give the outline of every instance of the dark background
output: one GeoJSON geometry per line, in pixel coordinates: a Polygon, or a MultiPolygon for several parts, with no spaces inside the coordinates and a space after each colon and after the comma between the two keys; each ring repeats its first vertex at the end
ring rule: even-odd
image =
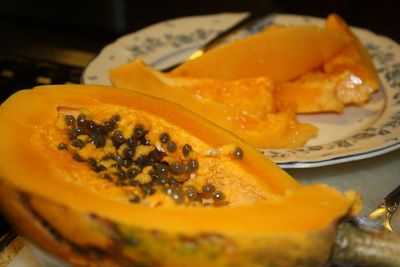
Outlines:
{"type": "Polygon", "coordinates": [[[400,43],[400,1],[394,0],[366,1],[350,0],[205,0],[199,1],[173,0],[102,0],[96,1],[74,0],[63,1],[45,0],[15,0],[11,1],[1,1],[0,8],[0,50],[16,49],[23,46],[48,45],[82,50],[97,53],[105,45],[121,35],[164,20],[178,17],[223,12],[254,11],[278,11],[283,13],[304,14],[315,16],[326,17],[330,12],[335,12],[342,16],[349,24],[365,28],[380,34],[386,35],[400,43]]]}

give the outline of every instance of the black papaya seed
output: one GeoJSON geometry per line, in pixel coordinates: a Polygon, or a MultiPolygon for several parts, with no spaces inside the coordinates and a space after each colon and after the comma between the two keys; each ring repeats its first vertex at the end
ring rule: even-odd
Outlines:
{"type": "Polygon", "coordinates": [[[182,191],[180,190],[176,190],[170,195],[173,200],[175,200],[176,203],[182,203],[184,199],[184,195],[182,191]]]}
{"type": "Polygon", "coordinates": [[[221,201],[225,199],[225,197],[224,193],[220,191],[215,191],[217,192],[214,192],[213,196],[213,200],[216,201],[221,201]]]}
{"type": "Polygon", "coordinates": [[[138,195],[134,195],[129,198],[129,202],[134,203],[139,203],[140,201],[140,197],[138,195]]]}
{"type": "Polygon", "coordinates": [[[174,153],[177,149],[177,144],[173,141],[169,141],[166,146],[166,150],[170,153],[174,153]]]}
{"type": "Polygon", "coordinates": [[[205,184],[202,188],[202,192],[205,193],[213,193],[215,190],[215,186],[209,183],[205,184]]]}
{"type": "Polygon", "coordinates": [[[185,144],[182,148],[182,153],[186,158],[192,150],[192,146],[188,144],[185,144]]]}
{"type": "Polygon", "coordinates": [[[82,127],[83,126],[85,125],[87,118],[88,117],[84,114],[79,114],[77,118],[77,125],[82,127]]]}
{"type": "Polygon", "coordinates": [[[128,178],[134,178],[138,175],[140,171],[138,169],[134,168],[130,167],[132,168],[129,168],[126,172],[126,174],[128,178]]]}
{"type": "Polygon", "coordinates": [[[119,146],[120,146],[126,141],[121,131],[117,130],[113,132],[112,137],[112,139],[111,137],[114,147],[119,148],[119,146]]]}
{"type": "Polygon", "coordinates": [[[73,146],[81,149],[82,148],[85,146],[85,142],[79,139],[75,139],[71,141],[71,145],[73,146]]]}
{"type": "Polygon", "coordinates": [[[197,171],[199,167],[199,163],[198,160],[194,159],[189,159],[187,163],[189,170],[190,173],[196,172],[197,171]]]}
{"type": "Polygon", "coordinates": [[[107,122],[102,123],[99,127],[99,129],[102,133],[106,134],[109,133],[115,129],[115,125],[114,125],[107,121],[107,122]]]}
{"type": "Polygon", "coordinates": [[[75,125],[76,121],[74,116],[70,115],[66,115],[65,117],[65,121],[66,125],[72,127],[70,128],[75,128],[75,125]]]}
{"type": "Polygon", "coordinates": [[[171,162],[170,169],[171,173],[174,175],[179,175],[183,172],[182,167],[182,165],[178,164],[180,163],[174,162],[172,164],[171,162]]]}
{"type": "Polygon", "coordinates": [[[168,133],[164,132],[160,134],[159,139],[161,142],[161,143],[166,144],[170,141],[170,137],[168,133]]]}
{"type": "Polygon", "coordinates": [[[119,114],[116,114],[112,116],[109,121],[112,125],[116,125],[120,120],[121,118],[119,114]]]}
{"type": "Polygon", "coordinates": [[[234,157],[237,159],[242,159],[244,155],[244,154],[243,150],[239,147],[236,147],[233,153],[234,157]]]}
{"type": "Polygon", "coordinates": [[[131,158],[133,157],[135,152],[134,148],[133,148],[129,146],[127,147],[123,150],[123,156],[126,158],[131,158]]]}
{"type": "Polygon", "coordinates": [[[73,159],[79,162],[84,162],[86,161],[82,156],[77,153],[73,153],[72,158],[73,156],[73,159]]]}
{"type": "Polygon", "coordinates": [[[139,124],[135,126],[133,132],[133,137],[137,139],[138,139],[144,136],[145,134],[145,130],[143,125],[141,124],[139,124]]]}
{"type": "Polygon", "coordinates": [[[68,149],[68,145],[64,143],[60,143],[57,148],[60,150],[67,150],[68,149]]]}

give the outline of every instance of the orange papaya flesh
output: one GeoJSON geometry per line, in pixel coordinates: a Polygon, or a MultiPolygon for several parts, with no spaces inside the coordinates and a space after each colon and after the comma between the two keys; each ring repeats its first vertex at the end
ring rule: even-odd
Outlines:
{"type": "Polygon", "coordinates": [[[380,85],[379,78],[375,69],[374,65],[370,56],[366,49],[344,20],[336,14],[330,14],[326,20],[326,28],[338,31],[347,35],[351,40],[339,54],[327,61],[324,65],[324,70],[327,74],[349,72],[360,79],[359,80],[363,83],[361,85],[357,84],[355,85],[363,86],[369,89],[371,93],[379,89],[380,85]]]}
{"type": "MultiPolygon", "coordinates": [[[[173,105],[167,107],[163,101],[135,94],[130,91],[120,90],[113,92],[111,88],[83,87],[86,91],[78,101],[75,95],[82,87],[78,86],[68,87],[64,90],[56,88],[55,97],[52,98],[52,86],[19,93],[23,102],[26,95],[33,94],[31,107],[20,108],[20,113],[29,112],[25,116],[29,117],[29,122],[25,123],[26,130],[41,124],[41,131],[32,136],[29,132],[21,133],[22,137],[14,144],[4,145],[5,149],[18,146],[27,147],[30,141],[38,142],[39,147],[32,146],[32,153],[25,153],[21,156],[16,150],[14,156],[21,160],[26,160],[29,168],[34,170],[36,165],[46,165],[49,169],[42,171],[56,172],[57,168],[51,164],[44,164],[47,160],[59,154],[58,143],[68,143],[71,149],[71,153],[78,152],[82,158],[94,157],[99,159],[111,152],[121,154],[122,145],[116,152],[110,139],[100,151],[88,140],[83,142],[90,142],[83,148],[74,148],[64,131],[70,131],[62,126],[60,130],[49,123],[57,119],[57,112],[47,112],[47,108],[54,111],[58,109],[66,109],[90,111],[90,115],[96,122],[98,117],[109,118],[116,113],[128,119],[121,120],[120,125],[126,130],[119,130],[127,138],[135,125],[142,125],[146,128],[153,128],[151,132],[147,133],[146,138],[155,144],[148,149],[167,149],[158,139],[163,132],[174,131],[174,140],[178,149],[173,153],[169,153],[165,160],[167,162],[177,160],[187,163],[188,159],[181,160],[182,155],[180,151],[186,143],[190,144],[195,152],[193,156],[203,167],[215,165],[216,155],[229,159],[231,154],[234,150],[236,142],[228,143],[222,134],[214,134],[222,130],[210,126],[201,128],[199,124],[204,120],[197,121],[197,116],[191,113],[184,113],[179,116],[181,107],[173,105]],[[195,139],[189,140],[187,136],[172,124],[161,124],[156,116],[170,120],[199,138],[210,142],[210,147],[195,139]],[[136,107],[144,109],[149,113],[139,116],[137,112],[131,113],[129,107],[136,107]],[[43,135],[50,136],[54,143],[50,144],[43,144],[39,142],[45,141],[43,135]],[[38,157],[43,145],[49,148],[48,154],[38,157]],[[97,92],[101,93],[97,98],[92,97],[97,92]],[[35,106],[36,114],[30,111],[35,106]],[[43,124],[48,123],[48,130],[43,124]],[[47,101],[49,106],[42,104],[47,101]],[[128,97],[132,94],[138,97],[128,97]],[[69,103],[73,103],[72,107],[69,103]]],[[[295,186],[295,181],[287,178],[283,171],[276,180],[270,180],[271,184],[257,184],[256,180],[249,179],[248,187],[254,186],[253,192],[261,190],[257,195],[266,197],[268,191],[284,193],[288,187],[295,186]],[[281,184],[278,179],[283,179],[281,184]]],[[[117,187],[103,187],[104,181],[100,179],[93,182],[92,175],[99,176],[88,167],[87,174],[79,178],[79,183],[91,185],[99,190],[103,190],[103,195],[118,200],[121,192],[117,187]]],[[[195,180],[212,181],[223,175],[216,170],[212,171],[205,168],[199,168],[196,176],[202,175],[206,177],[195,180]]],[[[232,176],[226,173],[219,179],[224,181],[226,187],[239,189],[241,185],[239,178],[231,182],[232,176]]],[[[263,169],[251,165],[242,165],[246,170],[245,175],[254,172],[255,177],[263,175],[263,169]]],[[[79,163],[71,157],[70,152],[63,155],[65,162],[60,164],[71,164],[71,169],[79,163]]],[[[240,199],[241,205],[248,201],[252,202],[255,196],[233,198],[230,204],[235,205],[235,201],[240,199]]],[[[10,128],[4,131],[5,135],[16,135],[19,130],[10,128]]],[[[26,181],[26,186],[39,189],[40,185],[33,181],[26,181]]],[[[235,161],[227,160],[224,164],[233,165],[224,167],[227,169],[235,169],[235,161]]],[[[135,150],[141,154],[146,153],[144,148],[138,144],[135,150]]],[[[9,170],[17,168],[10,163],[9,170]]],[[[79,176],[81,171],[70,175],[79,176]]],[[[243,141],[236,139],[241,142],[237,145],[242,147],[243,141]]],[[[81,140],[85,140],[86,136],[82,136],[81,140]]],[[[55,184],[61,181],[55,179],[55,184]]],[[[262,156],[256,155],[261,160],[262,156]]],[[[4,103],[5,109],[8,103],[4,103]]],[[[69,190],[77,190],[73,187],[69,190]]],[[[249,159],[245,158],[243,163],[249,159]]],[[[16,96],[16,101],[20,100],[16,96]]],[[[207,121],[203,121],[207,126],[207,121]]],[[[15,164],[19,164],[17,159],[15,164]]],[[[42,170],[38,170],[39,175],[42,170]]]]}
{"type": "MultiPolygon", "coordinates": [[[[296,266],[305,260],[321,267],[327,262],[333,241],[336,222],[344,216],[351,215],[353,205],[357,198],[351,194],[346,196],[325,185],[302,185],[242,140],[195,114],[173,103],[122,89],[97,86],[46,86],[18,92],[2,104],[0,111],[0,154],[3,158],[0,162],[0,209],[19,233],[38,246],[76,266],[131,266],[137,264],[168,266],[207,265],[228,266],[238,262],[243,266],[256,266],[274,263],[278,266],[296,266]],[[157,191],[153,196],[159,199],[156,206],[143,195],[138,202],[132,203],[129,198],[133,184],[126,184],[130,177],[121,177],[111,172],[112,179],[106,179],[101,175],[116,166],[111,165],[102,170],[94,169],[89,157],[99,159],[109,153],[120,153],[116,145],[107,143],[111,139],[116,142],[115,131],[132,134],[132,128],[140,122],[146,130],[147,146],[161,151],[167,148],[164,143],[158,145],[166,131],[180,149],[186,144],[192,144],[190,158],[198,161],[197,170],[186,180],[177,180],[182,190],[188,184],[196,187],[209,182],[226,195],[222,205],[212,200],[195,204],[187,200],[181,202],[165,200],[166,192],[157,191]],[[78,115],[87,132],[92,124],[81,120],[84,115],[94,122],[111,123],[110,116],[115,123],[112,133],[103,134],[108,138],[105,145],[93,148],[91,141],[87,139],[84,147],[74,147],[73,141],[86,135],[71,138],[70,120],[65,117],[78,115]],[[68,150],[60,149],[60,143],[68,143],[68,150]],[[188,243],[197,247],[188,254],[188,243]],[[85,162],[73,157],[74,153],[81,155],[85,162]],[[238,156],[234,153],[239,146],[241,150],[238,156]],[[119,119],[114,118],[115,114],[121,115],[119,119]],[[291,248],[280,251],[280,247],[291,248]],[[193,180],[200,180],[197,185],[193,180]]],[[[185,160],[183,150],[164,153],[162,163],[167,164],[171,158],[185,160]]],[[[159,185],[140,181],[140,188],[147,184],[157,190],[159,185]]],[[[137,160],[133,154],[131,159],[137,164],[137,160]]],[[[125,168],[119,163],[118,168],[125,168]]]]}
{"type": "Polygon", "coordinates": [[[199,57],[188,61],[171,71],[171,75],[204,78],[227,79],[227,80],[253,77],[266,76],[275,81],[288,81],[299,77],[305,73],[319,67],[325,62],[337,54],[349,42],[349,38],[344,34],[340,32],[324,28],[320,28],[315,26],[294,26],[290,27],[273,27],[273,29],[264,31],[211,50],[199,57]]]}
{"type": "Polygon", "coordinates": [[[320,72],[312,72],[305,75],[301,78],[291,82],[287,82],[277,83],[276,98],[285,105],[290,107],[298,113],[308,113],[331,112],[341,113],[346,105],[356,104],[360,106],[369,101],[374,91],[369,86],[364,86],[359,78],[350,72],[347,71],[335,74],[328,74],[320,72]]]}
{"type": "MultiPolygon", "coordinates": [[[[335,224],[331,223],[319,229],[315,229],[315,220],[310,219],[309,230],[301,230],[290,232],[273,231],[255,234],[239,233],[235,228],[235,233],[220,233],[214,228],[207,232],[202,229],[198,232],[184,229],[168,229],[169,223],[164,227],[168,230],[159,229],[159,218],[157,227],[152,227],[153,218],[146,217],[143,225],[133,225],[119,222],[98,214],[81,212],[37,196],[18,192],[2,186],[0,192],[10,200],[8,205],[1,210],[7,214],[9,219],[18,219],[20,223],[14,227],[20,233],[41,248],[55,255],[76,266],[121,266],[143,264],[162,266],[201,266],[213,264],[217,266],[230,266],[235,263],[244,266],[259,266],[265,264],[274,264],[278,266],[297,266],[306,260],[313,266],[325,266],[329,260],[329,256],[335,236],[335,224]],[[66,224],[47,220],[53,217],[61,216],[67,212],[67,219],[80,217],[80,220],[73,220],[66,224]],[[46,225],[37,223],[40,218],[46,225]],[[20,195],[24,196],[24,200],[21,204],[20,195]],[[106,237],[108,242],[100,242],[106,237]],[[152,222],[149,226],[144,226],[148,222],[152,222]],[[81,229],[78,236],[76,230],[81,229]],[[71,231],[76,234],[67,235],[71,231]],[[285,247],[284,252],[279,248],[285,247]]],[[[227,220],[238,221],[236,216],[228,216],[217,222],[212,214],[206,212],[198,215],[205,216],[201,221],[203,225],[216,225],[221,221],[226,222],[227,220]]],[[[272,226],[275,211],[282,208],[289,208],[281,214],[289,214],[295,209],[291,203],[287,207],[279,205],[270,212],[262,208],[258,214],[270,214],[266,219],[272,226]]],[[[311,187],[303,192],[309,197],[304,198],[300,196],[291,200],[303,202],[314,201],[321,201],[314,193],[310,194],[311,187]]],[[[327,196],[322,201],[323,210],[327,210],[326,205],[335,203],[336,207],[344,203],[337,203],[335,195],[329,190],[321,190],[327,195],[335,199],[333,203],[326,202],[327,196]]],[[[284,220],[298,221],[298,217],[284,216],[276,225],[280,224],[284,220]]],[[[181,225],[182,219],[189,219],[188,223],[192,223],[193,215],[174,221],[181,225]]],[[[256,222],[263,218],[251,216],[249,222],[256,222]]],[[[244,212],[241,216],[241,222],[249,214],[254,212],[244,212]]],[[[244,223],[243,227],[248,229],[254,225],[251,223],[244,223]]],[[[302,216],[310,208],[296,214],[302,216]]],[[[198,225],[200,221],[196,220],[193,225],[198,225]]],[[[176,215],[168,212],[166,216],[176,215]]],[[[137,222],[145,218],[139,217],[137,222]]],[[[241,208],[235,211],[241,212],[241,208]]]]}
{"type": "Polygon", "coordinates": [[[110,70],[110,79],[115,86],[134,90],[143,93],[170,100],[182,105],[233,132],[254,146],[261,148],[272,148],[295,147],[303,146],[308,140],[316,136],[317,131],[315,127],[309,124],[301,123],[297,120],[293,111],[280,105],[276,98],[275,84],[267,77],[250,78],[229,81],[216,79],[200,79],[171,77],[155,70],[146,65],[139,59],[129,63],[110,70]]]}
{"type": "Polygon", "coordinates": [[[310,26],[293,26],[271,25],[259,34],[245,38],[222,47],[211,50],[200,57],[189,61],[176,69],[170,74],[179,77],[190,76],[194,77],[232,79],[245,78],[259,76],[267,76],[277,83],[277,91],[284,90],[278,93],[279,102],[287,106],[291,106],[299,113],[334,112],[341,113],[345,105],[362,105],[369,101],[373,93],[379,90],[380,84],[378,76],[369,54],[344,20],[335,14],[330,14],[326,20],[326,28],[321,28],[310,26]],[[327,51],[324,56],[319,50],[327,51]],[[331,90],[335,83],[335,93],[331,90]]]}
{"type": "Polygon", "coordinates": [[[358,38],[352,31],[345,21],[336,14],[330,14],[326,20],[326,28],[345,34],[351,40],[335,56],[329,59],[320,67],[316,70],[306,73],[301,77],[292,81],[283,82],[278,84],[278,98],[286,104],[290,103],[296,110],[299,113],[334,112],[341,113],[345,106],[353,104],[361,106],[369,101],[373,93],[379,90],[380,84],[378,76],[370,56],[358,38]]]}
{"type": "Polygon", "coordinates": [[[305,75],[301,78],[291,82],[285,82],[277,83],[276,96],[277,99],[294,110],[298,113],[335,112],[340,113],[344,107],[344,103],[338,94],[337,81],[332,78],[334,77],[321,73],[314,72],[307,75],[305,75]]]}

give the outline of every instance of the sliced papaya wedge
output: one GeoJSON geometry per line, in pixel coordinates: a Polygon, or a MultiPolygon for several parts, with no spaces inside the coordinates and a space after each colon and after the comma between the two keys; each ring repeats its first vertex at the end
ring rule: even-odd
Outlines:
{"type": "Polygon", "coordinates": [[[305,73],[317,68],[334,56],[350,42],[350,38],[345,34],[341,32],[329,29],[312,26],[294,26],[290,27],[275,27],[257,34],[241,39],[239,39],[229,44],[211,50],[199,57],[188,61],[172,71],[171,74],[177,76],[184,76],[201,78],[232,79],[266,76],[275,81],[288,81],[299,77],[305,73]]]}
{"type": "Polygon", "coordinates": [[[282,106],[275,96],[275,86],[271,79],[264,77],[242,79],[229,81],[217,79],[198,79],[178,77],[172,77],[157,71],[146,65],[140,60],[116,67],[110,71],[110,78],[114,86],[126,88],[139,92],[170,100],[182,105],[203,116],[221,126],[233,132],[254,146],[261,148],[272,148],[295,147],[303,146],[308,140],[316,136],[317,131],[315,127],[309,124],[301,123],[297,120],[293,111],[282,106]]]}

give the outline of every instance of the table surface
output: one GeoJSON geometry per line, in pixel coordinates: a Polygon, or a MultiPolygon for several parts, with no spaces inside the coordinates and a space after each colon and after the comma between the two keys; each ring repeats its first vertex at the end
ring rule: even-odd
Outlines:
{"type": "MultiPolygon", "coordinates": [[[[367,215],[377,207],[383,198],[400,184],[400,150],[396,150],[386,154],[371,158],[350,162],[315,168],[305,169],[290,169],[288,172],[303,183],[309,183],[322,182],[334,186],[344,192],[348,190],[354,190],[362,194],[363,198],[363,209],[361,215],[367,215]]],[[[400,212],[394,214],[392,221],[394,230],[400,232],[400,212]]]]}

